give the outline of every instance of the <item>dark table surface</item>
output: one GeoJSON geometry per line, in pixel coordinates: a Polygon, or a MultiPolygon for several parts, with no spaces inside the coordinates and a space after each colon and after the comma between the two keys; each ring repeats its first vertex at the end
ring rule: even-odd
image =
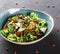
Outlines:
{"type": "Polygon", "coordinates": [[[47,37],[41,41],[37,43],[30,45],[23,46],[21,45],[17,45],[10,43],[6,41],[1,37],[0,38],[0,54],[14,54],[14,52],[18,54],[38,54],[36,53],[43,54],[60,54],[60,30],[59,32],[60,28],[60,0],[0,0],[0,10],[3,10],[13,8],[27,8],[41,11],[44,11],[48,13],[53,17],[55,26],[54,27],[53,31],[49,34],[51,35],[47,35],[49,36],[47,37]]]}

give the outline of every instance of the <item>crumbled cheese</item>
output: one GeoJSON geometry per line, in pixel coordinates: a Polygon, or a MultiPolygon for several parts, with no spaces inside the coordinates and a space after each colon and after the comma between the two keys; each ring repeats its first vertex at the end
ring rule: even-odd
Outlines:
{"type": "Polygon", "coordinates": [[[43,27],[45,28],[40,28],[40,29],[44,34],[45,32],[47,28],[48,27],[43,27]]]}
{"type": "Polygon", "coordinates": [[[15,22],[16,26],[20,27],[21,25],[21,23],[16,23],[15,22]]]}
{"type": "Polygon", "coordinates": [[[20,27],[18,31],[24,31],[25,29],[26,28],[22,28],[20,27]]]}

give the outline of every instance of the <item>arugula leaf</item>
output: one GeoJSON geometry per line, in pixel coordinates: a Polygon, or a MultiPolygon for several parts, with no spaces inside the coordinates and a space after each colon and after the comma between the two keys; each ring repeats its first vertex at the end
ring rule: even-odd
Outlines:
{"type": "Polygon", "coordinates": [[[32,35],[30,35],[30,40],[32,41],[37,39],[37,37],[32,35]]]}
{"type": "Polygon", "coordinates": [[[7,37],[9,40],[16,41],[16,39],[17,35],[15,34],[9,34],[7,37]]]}
{"type": "Polygon", "coordinates": [[[15,26],[12,24],[8,24],[8,28],[9,32],[14,32],[15,26]]]}
{"type": "Polygon", "coordinates": [[[1,33],[6,37],[7,37],[9,33],[8,29],[4,29],[0,31],[2,32],[1,33]]]}

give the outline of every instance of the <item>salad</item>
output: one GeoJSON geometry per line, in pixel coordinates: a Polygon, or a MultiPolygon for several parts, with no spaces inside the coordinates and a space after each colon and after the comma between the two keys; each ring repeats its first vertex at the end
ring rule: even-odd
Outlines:
{"type": "Polygon", "coordinates": [[[13,16],[8,19],[4,25],[2,30],[1,31],[2,35],[3,35],[8,39],[15,42],[30,42],[38,39],[42,37],[45,33],[48,27],[47,28],[47,24],[46,20],[43,19],[38,17],[39,16],[35,13],[33,12],[28,15],[20,14],[13,16]]]}

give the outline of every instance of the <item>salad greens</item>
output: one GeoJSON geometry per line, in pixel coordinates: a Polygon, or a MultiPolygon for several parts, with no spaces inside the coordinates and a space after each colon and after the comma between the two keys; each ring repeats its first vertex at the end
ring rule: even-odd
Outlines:
{"type": "Polygon", "coordinates": [[[15,42],[28,42],[36,40],[40,38],[40,36],[44,36],[42,35],[46,32],[47,28],[47,24],[46,20],[43,19],[38,17],[38,14],[37,14],[33,12],[31,13],[29,14],[31,15],[27,15],[21,14],[13,16],[7,20],[7,24],[4,25],[2,30],[1,31],[2,34],[8,39],[15,42]],[[5,26],[7,27],[4,27],[5,26]]]}

